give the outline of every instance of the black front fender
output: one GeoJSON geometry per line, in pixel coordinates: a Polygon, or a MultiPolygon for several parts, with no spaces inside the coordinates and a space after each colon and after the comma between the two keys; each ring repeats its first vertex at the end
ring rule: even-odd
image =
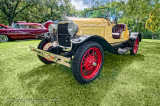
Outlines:
{"type": "Polygon", "coordinates": [[[81,36],[78,36],[74,38],[71,39],[71,43],[74,45],[78,45],[77,46],[82,44],[88,41],[94,41],[100,44],[102,47],[104,51],[109,51],[107,52],[118,54],[117,50],[116,50],[103,38],[99,36],[95,35],[85,35],[81,36]]]}

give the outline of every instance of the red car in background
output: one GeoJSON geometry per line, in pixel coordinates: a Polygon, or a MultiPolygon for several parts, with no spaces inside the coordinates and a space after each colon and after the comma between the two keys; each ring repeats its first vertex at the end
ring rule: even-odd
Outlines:
{"type": "Polygon", "coordinates": [[[10,27],[0,24],[0,42],[6,42],[10,40],[26,39],[32,39],[39,38],[39,36],[46,34],[48,31],[48,26],[54,22],[49,22],[51,21],[47,22],[44,25],[44,27],[42,24],[36,23],[20,22],[16,22],[10,27]]]}
{"type": "Polygon", "coordinates": [[[2,24],[0,24],[0,29],[9,29],[9,27],[2,24]]]}

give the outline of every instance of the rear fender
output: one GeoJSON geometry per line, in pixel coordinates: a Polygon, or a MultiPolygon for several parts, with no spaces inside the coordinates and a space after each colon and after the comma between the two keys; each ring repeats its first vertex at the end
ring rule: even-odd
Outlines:
{"type": "Polygon", "coordinates": [[[130,35],[129,40],[129,44],[130,46],[134,46],[134,43],[138,36],[139,42],[141,42],[142,38],[141,34],[138,32],[132,32],[130,35]]]}

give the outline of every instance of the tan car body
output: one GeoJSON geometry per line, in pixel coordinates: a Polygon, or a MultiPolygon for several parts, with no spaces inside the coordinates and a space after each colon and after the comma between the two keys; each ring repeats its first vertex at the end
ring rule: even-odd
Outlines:
{"type": "Polygon", "coordinates": [[[105,39],[108,43],[113,44],[114,44],[127,41],[129,38],[129,31],[127,27],[126,28],[123,32],[122,30],[121,37],[120,39],[113,39],[112,34],[112,26],[111,21],[103,18],[68,18],[78,25],[79,30],[78,31],[76,35],[80,36],[87,35],[95,35],[100,36],[105,39]]]}

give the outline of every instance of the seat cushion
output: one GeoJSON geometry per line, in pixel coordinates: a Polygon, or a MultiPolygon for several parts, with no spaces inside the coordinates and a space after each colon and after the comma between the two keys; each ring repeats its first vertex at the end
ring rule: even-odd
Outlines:
{"type": "Polygon", "coordinates": [[[114,26],[113,25],[112,32],[113,33],[121,33],[121,31],[126,29],[126,25],[124,24],[118,24],[114,26]]]}
{"type": "Polygon", "coordinates": [[[115,39],[120,39],[120,33],[112,33],[112,37],[115,39]]]}

